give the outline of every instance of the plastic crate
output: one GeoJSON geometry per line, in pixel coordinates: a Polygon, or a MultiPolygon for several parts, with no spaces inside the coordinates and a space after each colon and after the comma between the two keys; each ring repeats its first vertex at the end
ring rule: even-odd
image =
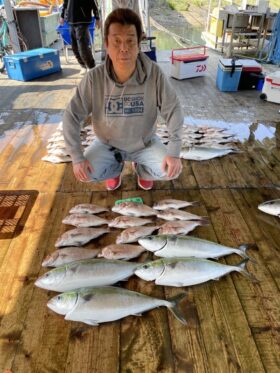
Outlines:
{"type": "Polygon", "coordinates": [[[206,50],[207,50],[205,46],[197,46],[193,47],[180,49],[173,49],[171,57],[171,77],[181,80],[183,79],[197,77],[206,75],[207,71],[208,59],[209,56],[206,54],[206,50]]]}
{"type": "Polygon", "coordinates": [[[216,80],[216,85],[219,90],[225,92],[233,92],[238,90],[238,87],[240,79],[242,69],[242,65],[241,63],[237,63],[237,61],[230,59],[220,59],[218,66],[216,80]]]}
{"type": "Polygon", "coordinates": [[[11,55],[4,56],[4,61],[6,70],[10,79],[18,80],[23,81],[27,81],[57,72],[61,70],[60,60],[59,55],[59,51],[55,49],[47,48],[39,48],[11,55]]]}
{"type": "MultiPolygon", "coordinates": [[[[63,41],[64,45],[71,45],[70,26],[68,22],[66,21],[65,20],[64,25],[60,25],[56,27],[56,31],[60,34],[63,41]]],[[[95,22],[95,19],[93,16],[92,21],[89,25],[89,30],[91,41],[90,39],[89,44],[90,46],[93,42],[94,38],[95,22]]]]}

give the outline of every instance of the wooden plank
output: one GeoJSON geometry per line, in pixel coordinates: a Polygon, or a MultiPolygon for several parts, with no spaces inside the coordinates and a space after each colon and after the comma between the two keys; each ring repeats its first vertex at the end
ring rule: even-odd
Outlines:
{"type": "MultiPolygon", "coordinates": [[[[266,265],[256,251],[253,256],[256,257],[258,263],[254,268],[252,265],[248,266],[250,272],[255,274],[261,283],[254,285],[245,279],[232,275],[235,288],[237,292],[240,303],[230,307],[230,302],[235,300],[231,299],[231,291],[225,289],[219,292],[219,296],[227,315],[230,313],[231,315],[239,310],[235,317],[228,321],[231,326],[231,330],[237,339],[234,342],[235,347],[244,360],[245,368],[247,363],[248,355],[257,356],[255,346],[251,343],[250,332],[244,324],[244,333],[241,341],[240,336],[235,334],[235,328],[240,328],[242,318],[241,313],[245,313],[249,327],[278,327],[279,315],[279,301],[277,296],[278,290],[273,282],[267,269],[266,265]],[[247,334],[249,351],[245,353],[241,349],[247,334]],[[239,322],[238,326],[232,327],[236,322],[237,318],[239,322]]],[[[210,195],[208,191],[203,191],[207,205],[212,207],[211,217],[217,237],[224,243],[231,246],[236,246],[243,242],[252,242],[249,231],[239,211],[235,207],[229,192],[223,191],[216,191],[210,195]],[[217,205],[221,207],[218,209],[213,209],[217,205]]],[[[227,257],[225,262],[232,264],[236,262],[234,258],[227,257]]],[[[276,343],[277,339],[272,339],[271,343],[276,343]]],[[[270,354],[267,350],[261,354],[270,354]]],[[[258,352],[261,347],[257,346],[258,352]]],[[[260,370],[260,367],[255,368],[260,370]]]]}
{"type": "MultiPolygon", "coordinates": [[[[45,220],[53,201],[53,197],[50,193],[49,195],[39,195],[23,231],[20,235],[14,238],[4,259],[0,269],[0,285],[1,308],[0,312],[1,316],[0,341],[1,356],[0,359],[0,369],[11,369],[12,364],[21,342],[20,339],[33,290],[34,275],[36,274],[41,263],[37,263],[41,252],[37,250],[40,245],[40,238],[42,230],[45,224],[45,220]]],[[[32,322],[28,325],[32,328],[32,322]]]]}

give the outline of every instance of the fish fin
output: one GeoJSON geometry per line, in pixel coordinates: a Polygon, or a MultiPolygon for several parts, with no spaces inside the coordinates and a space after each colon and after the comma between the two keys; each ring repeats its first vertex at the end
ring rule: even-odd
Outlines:
{"type": "Polygon", "coordinates": [[[181,300],[186,297],[186,295],[185,293],[181,293],[167,300],[170,304],[170,306],[168,306],[169,311],[170,310],[177,320],[181,322],[182,324],[187,325],[187,321],[179,309],[178,305],[181,300]]]}
{"type": "Polygon", "coordinates": [[[247,263],[249,259],[247,258],[246,258],[235,267],[237,271],[238,271],[253,282],[253,283],[257,283],[261,282],[252,274],[250,273],[246,270],[246,263],[247,263]]]}
{"type": "Polygon", "coordinates": [[[241,252],[240,255],[245,259],[249,259],[252,263],[257,264],[257,261],[253,258],[248,255],[247,256],[246,250],[248,249],[249,245],[247,244],[243,244],[238,247],[238,248],[241,252]]]}
{"type": "Polygon", "coordinates": [[[92,326],[98,326],[99,324],[97,321],[89,319],[84,319],[80,321],[82,322],[92,326]]]}
{"type": "Polygon", "coordinates": [[[201,205],[200,201],[195,201],[191,202],[190,206],[200,206],[201,205]]]}

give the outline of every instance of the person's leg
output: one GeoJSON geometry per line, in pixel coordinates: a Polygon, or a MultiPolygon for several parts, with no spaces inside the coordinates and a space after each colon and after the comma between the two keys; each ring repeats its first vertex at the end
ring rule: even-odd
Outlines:
{"type": "Polygon", "coordinates": [[[86,65],[80,55],[77,40],[76,35],[77,31],[77,27],[73,25],[74,26],[70,26],[70,30],[71,42],[72,50],[74,55],[81,67],[86,68],[86,65]]]}
{"type": "MultiPolygon", "coordinates": [[[[162,169],[163,160],[167,154],[167,148],[160,140],[156,135],[150,143],[146,147],[146,148],[140,151],[135,152],[130,156],[135,163],[135,170],[140,179],[147,180],[168,180],[173,179],[167,177],[166,173],[162,169]]],[[[179,176],[178,174],[175,178],[179,176]]]]}
{"type": "Polygon", "coordinates": [[[76,28],[76,35],[79,52],[80,55],[83,62],[86,67],[90,69],[94,67],[95,67],[95,61],[93,57],[90,45],[89,46],[90,36],[88,27],[87,23],[82,25],[78,25],[76,28]]]}
{"type": "Polygon", "coordinates": [[[94,142],[85,150],[84,155],[86,159],[90,162],[94,170],[93,174],[90,175],[93,181],[101,181],[118,177],[121,173],[123,168],[124,163],[119,152],[115,149],[107,145],[102,143],[98,140],[94,140],[94,142]]]}

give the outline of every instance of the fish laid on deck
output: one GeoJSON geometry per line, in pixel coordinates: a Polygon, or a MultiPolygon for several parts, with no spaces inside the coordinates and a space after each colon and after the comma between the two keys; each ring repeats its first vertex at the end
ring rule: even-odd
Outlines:
{"type": "Polygon", "coordinates": [[[70,209],[70,214],[95,214],[109,211],[108,208],[94,204],[79,204],[70,209]]]}
{"type": "Polygon", "coordinates": [[[94,239],[110,231],[109,228],[91,228],[79,227],[81,228],[77,228],[69,230],[62,234],[57,240],[54,247],[73,246],[82,246],[84,245],[93,239],[94,239]]]}
{"type": "Polygon", "coordinates": [[[108,226],[110,227],[119,228],[126,228],[140,226],[151,223],[152,221],[149,219],[145,219],[136,217],[128,216],[119,216],[109,222],[108,226]]]}
{"type": "Polygon", "coordinates": [[[209,224],[208,222],[203,220],[199,220],[195,221],[188,220],[186,221],[171,221],[167,222],[161,226],[158,232],[161,235],[186,235],[197,227],[200,226],[205,226],[209,224]]]}
{"type": "Polygon", "coordinates": [[[164,258],[144,264],[135,271],[135,274],[139,277],[147,281],[151,281],[155,280],[155,284],[159,285],[181,287],[194,285],[206,282],[210,280],[217,280],[221,277],[234,271],[239,272],[252,281],[257,282],[256,278],[251,274],[246,271],[245,266],[248,259],[246,259],[237,265],[235,266],[222,264],[217,262],[205,259],[189,258],[164,258]]]}
{"type": "Polygon", "coordinates": [[[106,224],[108,224],[107,220],[98,216],[91,214],[83,214],[79,213],[81,214],[71,214],[65,217],[62,221],[62,223],[75,226],[78,227],[89,227],[98,226],[106,224]]]}
{"type": "Polygon", "coordinates": [[[56,267],[70,263],[78,260],[85,259],[89,259],[94,258],[100,253],[100,249],[88,249],[81,247],[67,247],[60,249],[56,250],[45,258],[42,263],[43,268],[44,267],[56,267]]]}
{"type": "Polygon", "coordinates": [[[79,321],[91,325],[97,325],[104,322],[114,321],[132,315],[141,315],[141,313],[162,306],[166,306],[181,323],[187,324],[186,320],[180,312],[178,308],[178,303],[186,294],[181,294],[169,300],[158,299],[136,292],[120,288],[108,286],[109,287],[90,288],[69,292],[63,293],[53,298],[48,302],[47,306],[55,312],[65,316],[65,320],[79,321]]]}
{"type": "Polygon", "coordinates": [[[184,211],[173,208],[172,208],[165,210],[161,211],[157,211],[157,217],[162,219],[171,221],[178,220],[195,220],[208,222],[208,217],[204,216],[200,216],[184,211]]]}
{"type": "Polygon", "coordinates": [[[102,248],[102,249],[100,253],[99,252],[98,257],[103,257],[107,259],[118,259],[129,260],[138,256],[145,251],[145,248],[139,245],[123,244],[112,244],[102,248]]]}
{"type": "Polygon", "coordinates": [[[272,200],[264,202],[258,205],[258,209],[268,214],[269,214],[280,217],[280,199],[274,199],[276,200],[272,200]]]}
{"type": "Polygon", "coordinates": [[[148,236],[149,235],[159,228],[159,226],[141,226],[139,227],[132,227],[128,228],[121,232],[122,233],[117,236],[116,242],[117,244],[126,243],[136,242],[140,237],[148,236]]]}
{"type": "Polygon", "coordinates": [[[122,202],[112,207],[112,211],[118,213],[122,215],[139,217],[150,216],[156,215],[158,213],[154,209],[144,204],[135,202],[122,202]]]}
{"type": "Polygon", "coordinates": [[[162,200],[157,202],[153,204],[153,209],[160,210],[164,210],[172,208],[177,209],[183,208],[191,206],[196,206],[200,203],[196,201],[192,202],[191,202],[183,200],[171,199],[164,199],[162,200]]]}
{"type": "Polygon", "coordinates": [[[244,258],[253,260],[246,254],[247,245],[242,245],[237,248],[235,248],[223,245],[210,241],[191,236],[162,235],[153,235],[141,238],[137,241],[147,250],[155,253],[156,256],[169,258],[176,257],[185,257],[208,258],[212,258],[212,259],[233,254],[233,253],[239,255],[244,258]]]}
{"type": "Polygon", "coordinates": [[[209,160],[217,157],[221,157],[228,154],[233,153],[238,153],[239,151],[235,149],[223,149],[211,148],[195,147],[191,147],[189,148],[182,148],[180,155],[180,157],[185,159],[188,160],[193,160],[198,161],[209,160]]]}
{"type": "Polygon", "coordinates": [[[97,286],[102,286],[111,285],[119,281],[125,280],[132,276],[135,270],[139,265],[139,263],[128,262],[119,260],[99,259],[87,259],[85,260],[81,260],[70,263],[51,270],[40,277],[36,280],[35,285],[44,289],[60,292],[72,290],[84,287],[97,286]]]}

